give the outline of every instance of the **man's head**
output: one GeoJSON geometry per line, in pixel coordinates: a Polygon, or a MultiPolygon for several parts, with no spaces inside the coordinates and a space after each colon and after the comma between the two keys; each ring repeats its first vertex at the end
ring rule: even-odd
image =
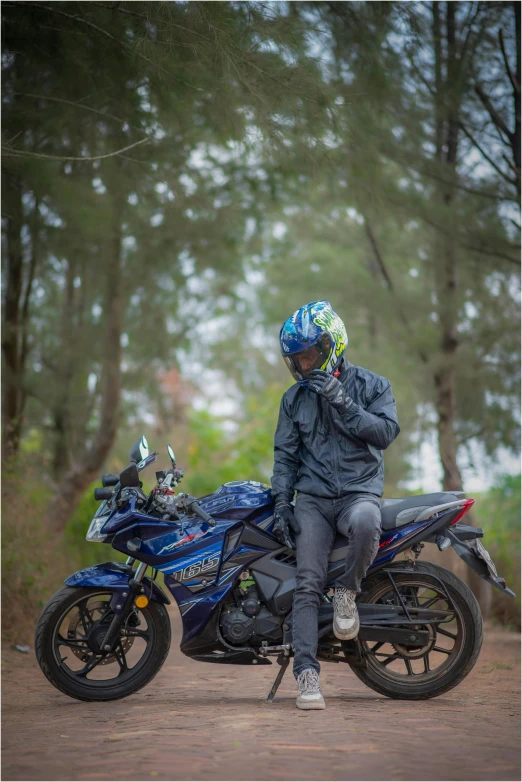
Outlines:
{"type": "Polygon", "coordinates": [[[306,305],[298,310],[283,324],[280,334],[281,353],[292,375],[300,385],[307,387],[310,372],[315,369],[322,369],[332,374],[338,367],[348,343],[348,339],[344,323],[334,311],[327,300],[319,300],[306,305]]]}

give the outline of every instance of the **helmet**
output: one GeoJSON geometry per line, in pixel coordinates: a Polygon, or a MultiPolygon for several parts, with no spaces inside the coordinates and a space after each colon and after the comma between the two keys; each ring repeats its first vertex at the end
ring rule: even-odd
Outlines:
{"type": "Polygon", "coordinates": [[[297,310],[283,325],[280,332],[281,353],[292,375],[302,387],[308,387],[308,377],[313,369],[322,369],[332,375],[338,367],[348,343],[348,339],[344,323],[333,310],[329,302],[325,300],[319,300],[306,305],[297,310]]]}

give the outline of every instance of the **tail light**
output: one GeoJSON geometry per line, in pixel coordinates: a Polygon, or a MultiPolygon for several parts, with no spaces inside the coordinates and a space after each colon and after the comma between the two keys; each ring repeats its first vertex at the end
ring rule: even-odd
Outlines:
{"type": "Polygon", "coordinates": [[[451,522],[450,526],[456,524],[467,512],[476,501],[473,499],[466,499],[463,504],[464,506],[453,521],[451,522]]]}

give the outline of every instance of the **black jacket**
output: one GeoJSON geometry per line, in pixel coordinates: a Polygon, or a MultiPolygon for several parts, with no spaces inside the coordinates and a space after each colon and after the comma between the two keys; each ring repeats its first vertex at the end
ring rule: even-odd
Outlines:
{"type": "Polygon", "coordinates": [[[386,449],[399,434],[396,406],[390,383],[387,379],[368,370],[351,364],[345,358],[339,378],[348,395],[355,403],[345,413],[334,408],[319,395],[296,384],[286,391],[282,398],[274,442],[274,473],[272,477],[272,496],[291,500],[295,490],[305,493],[328,498],[338,498],[353,492],[369,492],[381,498],[384,487],[384,470],[382,450],[386,449]]]}

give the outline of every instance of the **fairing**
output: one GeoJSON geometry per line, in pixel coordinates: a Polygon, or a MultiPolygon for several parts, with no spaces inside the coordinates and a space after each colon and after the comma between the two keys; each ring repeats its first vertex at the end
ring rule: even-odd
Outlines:
{"type": "MultiPolygon", "coordinates": [[[[225,484],[199,500],[200,504],[217,522],[213,528],[196,516],[185,517],[180,521],[164,521],[137,511],[134,499],[110,515],[105,529],[114,548],[159,570],[164,574],[165,585],[179,605],[183,624],[182,651],[188,655],[214,662],[252,662],[252,652],[237,656],[237,649],[224,642],[219,630],[219,613],[243,571],[248,570],[265,605],[279,621],[290,612],[295,588],[295,553],[282,546],[269,532],[273,519],[273,503],[269,487],[252,481],[236,481],[225,484]]],[[[369,571],[375,571],[392,561],[397,553],[422,540],[435,541],[435,537],[452,519],[444,513],[440,519],[409,523],[383,533],[378,554],[369,571]]],[[[116,596],[125,590],[133,571],[124,565],[106,563],[74,574],[65,582],[73,586],[98,586],[110,588],[116,596]]],[[[342,572],[347,551],[347,541],[339,536],[334,546],[328,569],[327,583],[331,586],[342,572]]],[[[145,577],[144,582],[153,599],[164,602],[168,600],[154,581],[145,577]]],[[[121,601],[114,599],[117,608],[121,601]]]]}

